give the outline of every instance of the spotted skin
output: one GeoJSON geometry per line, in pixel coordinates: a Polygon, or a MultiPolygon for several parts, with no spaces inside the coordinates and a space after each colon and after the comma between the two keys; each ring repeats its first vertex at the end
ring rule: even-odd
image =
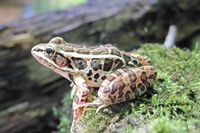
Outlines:
{"type": "Polygon", "coordinates": [[[133,99],[140,96],[145,93],[152,84],[156,77],[156,72],[154,66],[152,66],[149,58],[147,57],[119,50],[119,49],[109,44],[92,47],[88,47],[80,45],[77,45],[65,42],[61,37],[56,37],[51,39],[49,43],[39,44],[32,48],[32,55],[36,58],[38,62],[44,65],[72,82],[73,90],[72,92],[74,117],[73,118],[73,124],[72,129],[74,128],[78,121],[80,117],[88,106],[92,106],[94,105],[99,106],[97,110],[98,110],[105,106],[133,99]],[[98,100],[88,103],[93,90],[98,90],[98,100]]]}
{"type": "Polygon", "coordinates": [[[103,69],[102,68],[101,59],[96,58],[92,59],[92,60],[90,64],[93,70],[96,71],[103,69]]]}
{"type": "MultiPolygon", "coordinates": [[[[111,76],[113,78],[109,78],[105,79],[99,89],[98,94],[99,98],[105,103],[103,104],[107,104],[107,101],[109,101],[108,104],[112,103],[118,103],[119,101],[117,100],[120,100],[120,102],[129,100],[137,97],[140,96],[147,91],[147,88],[151,86],[152,81],[156,80],[155,79],[155,76],[150,76],[152,75],[156,75],[156,72],[151,70],[155,68],[152,66],[141,66],[143,67],[134,68],[130,68],[120,69],[116,71],[121,74],[115,77],[111,76]],[[144,79],[144,73],[146,77],[144,79]]],[[[110,76],[109,74],[108,78],[110,76]]]]}
{"type": "Polygon", "coordinates": [[[82,70],[86,68],[87,67],[87,63],[84,59],[80,58],[76,58],[72,57],[71,59],[72,59],[74,64],[76,67],[77,68],[80,70],[82,70]]]}

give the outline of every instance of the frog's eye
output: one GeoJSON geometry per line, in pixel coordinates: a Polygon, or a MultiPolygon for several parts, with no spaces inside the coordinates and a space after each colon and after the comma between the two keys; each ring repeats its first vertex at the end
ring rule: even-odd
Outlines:
{"type": "Polygon", "coordinates": [[[50,47],[49,47],[45,49],[45,52],[48,54],[53,54],[54,53],[54,49],[50,47]]]}

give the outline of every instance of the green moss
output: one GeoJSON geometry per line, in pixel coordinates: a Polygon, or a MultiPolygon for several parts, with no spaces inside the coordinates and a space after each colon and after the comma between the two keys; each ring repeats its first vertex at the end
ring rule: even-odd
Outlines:
{"type": "MultiPolygon", "coordinates": [[[[200,56],[199,51],[194,49],[193,51],[186,50],[182,50],[178,48],[166,49],[159,45],[155,45],[148,44],[139,49],[140,50],[132,51],[150,57],[156,68],[158,73],[157,79],[154,84],[153,91],[142,96],[134,100],[109,106],[96,114],[95,111],[95,107],[88,108],[84,115],[81,119],[80,123],[84,125],[79,127],[83,133],[88,132],[103,132],[107,133],[109,132],[116,133],[120,132],[131,133],[143,132],[162,133],[168,133],[172,132],[176,133],[181,132],[181,133],[192,132],[200,132],[200,79],[200,56]]],[[[61,126],[65,122],[62,117],[66,117],[66,115],[62,115],[61,120],[61,126]]]]}
{"type": "Polygon", "coordinates": [[[193,38],[191,43],[192,43],[191,49],[192,48],[193,49],[200,50],[200,35],[197,35],[197,36],[193,38]]]}
{"type": "Polygon", "coordinates": [[[54,115],[58,117],[60,121],[60,125],[59,123],[58,128],[59,133],[67,133],[65,132],[70,131],[71,126],[72,122],[72,101],[70,97],[71,95],[69,91],[65,96],[62,102],[63,103],[63,107],[61,108],[55,108],[53,109],[54,115]]]}

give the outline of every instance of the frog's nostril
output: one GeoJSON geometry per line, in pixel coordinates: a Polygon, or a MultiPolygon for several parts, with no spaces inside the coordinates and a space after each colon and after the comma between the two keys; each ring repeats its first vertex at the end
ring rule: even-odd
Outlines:
{"type": "Polygon", "coordinates": [[[33,51],[38,52],[42,52],[43,50],[37,47],[33,47],[32,50],[33,51]]]}
{"type": "Polygon", "coordinates": [[[38,51],[38,47],[36,46],[34,46],[31,51],[38,51]]]}

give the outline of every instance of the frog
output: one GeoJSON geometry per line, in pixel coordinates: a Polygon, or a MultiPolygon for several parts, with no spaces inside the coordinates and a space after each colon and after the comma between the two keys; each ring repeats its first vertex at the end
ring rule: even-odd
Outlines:
{"type": "Polygon", "coordinates": [[[70,81],[72,89],[71,96],[73,100],[73,116],[72,129],[76,125],[79,120],[81,116],[89,106],[97,106],[97,112],[103,108],[110,105],[134,99],[144,94],[147,90],[153,86],[153,83],[156,78],[157,73],[150,59],[146,56],[140,55],[132,52],[128,52],[121,50],[114,46],[110,44],[92,46],[80,45],[67,42],[61,37],[54,37],[47,43],[41,43],[37,45],[32,48],[31,52],[33,56],[38,62],[54,71],[70,81]],[[97,91],[98,97],[95,101],[90,101],[91,98],[94,91],[97,91]]]}

